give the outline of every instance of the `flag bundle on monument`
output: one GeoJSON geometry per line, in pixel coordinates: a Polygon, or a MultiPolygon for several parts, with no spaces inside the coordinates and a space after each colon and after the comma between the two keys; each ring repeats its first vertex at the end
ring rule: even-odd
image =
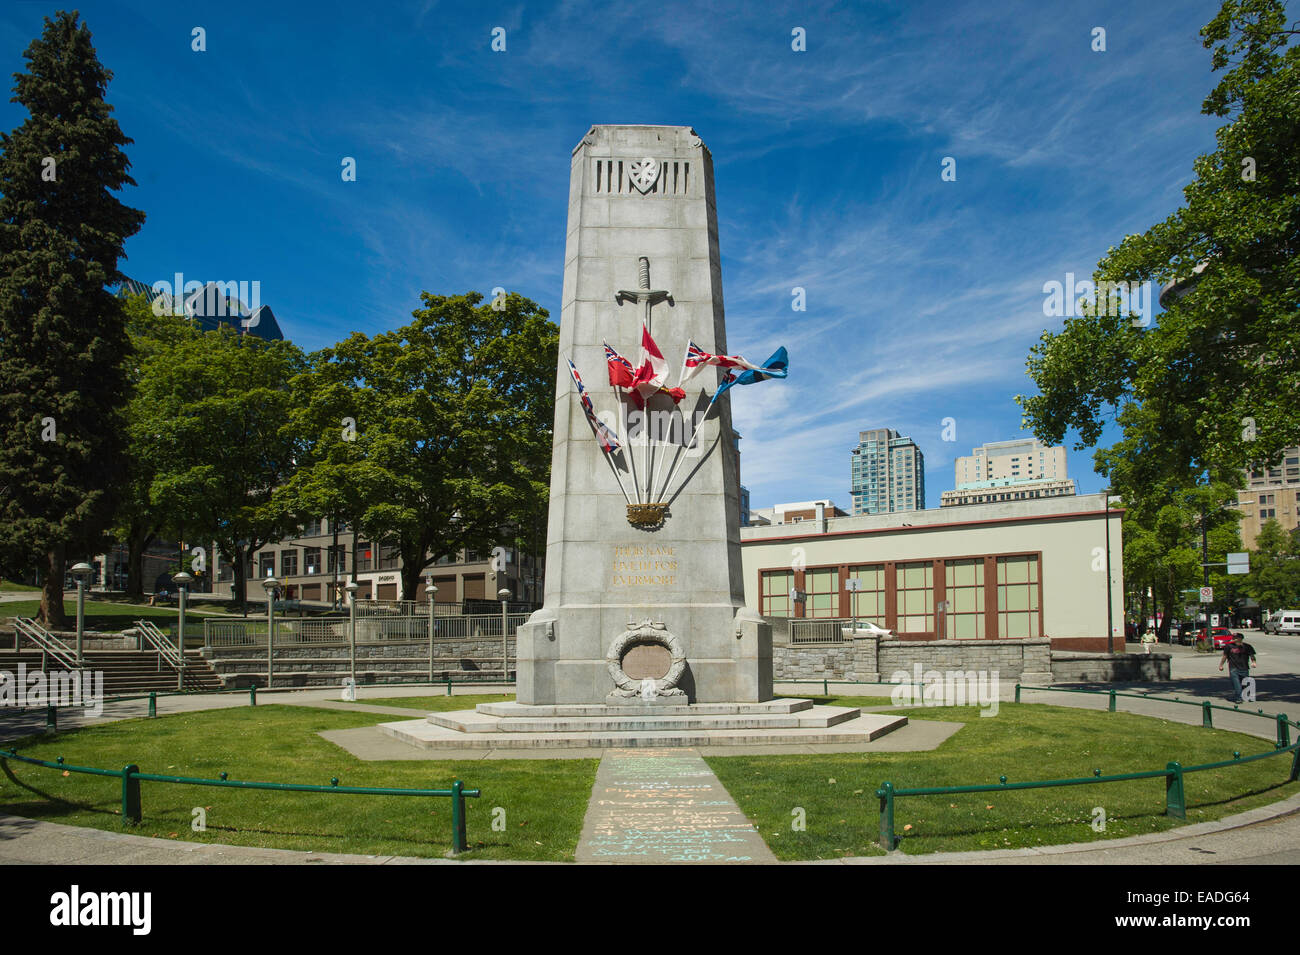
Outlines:
{"type": "Polygon", "coordinates": [[[726,368],[744,368],[758,371],[762,369],[741,356],[713,355],[702,350],[693,341],[689,341],[684,364],[681,384],[685,384],[701,369],[710,365],[726,368]]]}
{"type": "Polygon", "coordinates": [[[728,373],[720,384],[711,400],[715,401],[732,386],[737,384],[746,385],[774,378],[786,378],[788,373],[788,356],[786,348],[782,346],[761,366],[756,368],[750,365],[750,369],[739,373],[728,373]]]}
{"type": "Polygon", "coordinates": [[[605,453],[609,453],[620,448],[620,443],[613,431],[600,420],[595,413],[591,400],[583,385],[578,371],[572,360],[568,360],[569,369],[579,395],[580,403],[588,422],[596,433],[596,437],[605,453]]]}

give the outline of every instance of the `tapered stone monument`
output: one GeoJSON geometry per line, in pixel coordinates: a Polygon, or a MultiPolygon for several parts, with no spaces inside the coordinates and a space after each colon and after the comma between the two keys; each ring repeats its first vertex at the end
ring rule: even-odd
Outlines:
{"type": "Polygon", "coordinates": [[[770,700],[772,692],[770,627],[745,607],[739,532],[738,454],[731,426],[730,395],[724,396],[704,415],[719,378],[711,367],[693,379],[679,405],[665,391],[650,395],[643,414],[631,394],[610,386],[605,343],[636,365],[645,327],[661,350],[675,387],[689,341],[710,354],[728,354],[711,153],[691,127],[594,125],[573,151],[561,313],[544,604],[518,632],[518,701],[523,704],[627,704],[633,707],[770,700]],[[620,446],[608,454],[578,399],[568,360],[578,369],[599,421],[614,430],[620,446]]]}
{"type": "Polygon", "coordinates": [[[814,706],[811,700],[773,699],[770,626],[744,606],[740,549],[738,461],[730,411],[732,389],[710,407],[720,373],[710,365],[674,395],[689,342],[710,355],[727,355],[711,156],[693,130],[685,127],[593,126],[573,152],[560,332],[544,604],[517,632],[517,698],[461,711],[430,713],[425,719],[381,724],[382,732],[417,747],[448,753],[501,750],[720,745],[865,744],[907,722],[905,717],[862,714],[855,708],[814,706]],[[632,389],[611,386],[610,361],[629,375],[632,389]]]}

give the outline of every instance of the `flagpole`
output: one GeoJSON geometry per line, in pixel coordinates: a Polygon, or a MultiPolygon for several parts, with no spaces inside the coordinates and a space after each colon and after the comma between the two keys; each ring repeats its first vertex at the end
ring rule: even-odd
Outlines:
{"type": "Polygon", "coordinates": [[[621,386],[615,386],[619,398],[619,402],[622,413],[623,433],[630,446],[626,448],[626,456],[629,463],[630,475],[633,479],[634,488],[636,488],[637,504],[643,503],[640,487],[636,472],[634,450],[630,445],[631,440],[627,406],[621,386]]]}
{"type": "MultiPolygon", "coordinates": [[[[612,460],[612,453],[606,452],[602,449],[602,454],[613,472],[617,482],[628,506],[631,506],[631,500],[618,473],[618,469],[614,464],[612,460]]],[[[599,435],[596,436],[599,444],[599,435]]]]}
{"type": "Polygon", "coordinates": [[[700,427],[694,429],[691,441],[686,447],[682,455],[676,462],[664,484],[660,497],[664,500],[668,487],[695,445],[701,428],[707,420],[710,412],[718,396],[716,391],[714,396],[711,400],[700,423],[700,427]]]}

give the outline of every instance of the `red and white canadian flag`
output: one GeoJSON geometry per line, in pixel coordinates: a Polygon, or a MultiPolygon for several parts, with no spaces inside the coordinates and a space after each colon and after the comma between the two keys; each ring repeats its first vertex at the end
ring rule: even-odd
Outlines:
{"type": "Polygon", "coordinates": [[[634,372],[632,387],[633,398],[639,408],[644,408],[645,401],[662,390],[669,394],[678,403],[684,396],[684,391],[679,388],[668,389],[663,387],[668,375],[668,364],[643,322],[643,331],[637,366],[634,372]]]}

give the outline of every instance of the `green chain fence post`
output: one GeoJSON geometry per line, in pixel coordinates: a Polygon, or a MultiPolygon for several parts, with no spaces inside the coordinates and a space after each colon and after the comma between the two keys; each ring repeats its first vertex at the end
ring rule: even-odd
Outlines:
{"type": "Polygon", "coordinates": [[[1288,781],[1293,782],[1300,779],[1300,746],[1298,746],[1293,754],[1293,761],[1288,781]]]}
{"type": "Polygon", "coordinates": [[[1015,703],[1019,704],[1021,701],[1021,684],[1017,683],[1015,686],[1015,698],[1014,696],[1015,703]]]}
{"type": "Polygon", "coordinates": [[[256,691],[257,689],[256,684],[250,684],[249,691],[249,706],[257,706],[256,691]]]}
{"type": "Polygon", "coordinates": [[[156,692],[150,692],[149,696],[148,713],[148,718],[156,718],[157,714],[156,709],[156,692]]]}
{"type": "Polygon", "coordinates": [[[47,704],[46,709],[46,730],[49,732],[57,732],[57,708],[52,704],[47,704]]]}
{"type": "Polygon", "coordinates": [[[1290,745],[1289,721],[1286,715],[1279,713],[1276,718],[1277,732],[1277,739],[1276,748],[1283,749],[1290,745]]]}
{"type": "Polygon", "coordinates": [[[138,778],[139,768],[137,764],[129,764],[122,770],[122,815],[124,825],[138,825],[142,819],[140,782],[138,778]]]}
{"type": "Polygon", "coordinates": [[[1109,697],[1108,712],[1116,712],[1116,691],[1112,689],[1109,692],[1109,697]]]}
{"type": "Polygon", "coordinates": [[[1175,761],[1167,764],[1166,770],[1168,774],[1166,778],[1166,815],[1181,819],[1186,819],[1185,792],[1182,768],[1179,762],[1175,761]]]}
{"type": "Polygon", "coordinates": [[[1203,701],[1202,706],[1203,728],[1213,728],[1212,713],[1212,704],[1208,701],[1203,701]]]}
{"type": "Polygon", "coordinates": [[[452,682],[449,674],[446,680],[446,695],[451,697],[452,693],[452,682]]]}
{"type": "Polygon", "coordinates": [[[459,854],[467,851],[467,843],[463,783],[459,780],[454,780],[452,787],[453,854],[459,854]]]}
{"type": "Polygon", "coordinates": [[[823,683],[823,697],[829,697],[828,684],[828,680],[824,678],[823,683]]]}
{"type": "Polygon", "coordinates": [[[894,813],[894,789],[891,782],[885,781],[877,793],[880,798],[880,817],[879,844],[887,851],[895,850],[894,813]]]}

